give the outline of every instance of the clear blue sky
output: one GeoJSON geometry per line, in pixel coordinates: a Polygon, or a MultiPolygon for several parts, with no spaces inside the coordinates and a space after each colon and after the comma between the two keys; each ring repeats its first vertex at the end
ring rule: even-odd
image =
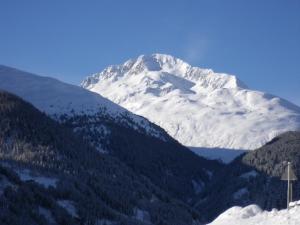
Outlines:
{"type": "Polygon", "coordinates": [[[77,84],[88,74],[100,71],[109,65],[121,63],[130,58],[134,58],[141,54],[162,53],[170,54],[183,59],[195,66],[212,69],[218,72],[223,72],[235,74],[251,88],[268,92],[283,97],[300,105],[300,0],[193,0],[184,0],[180,1],[172,0],[106,0],[81,0],[34,0],[0,0],[0,64],[12,66],[43,75],[51,76],[70,83],[77,84]]]}

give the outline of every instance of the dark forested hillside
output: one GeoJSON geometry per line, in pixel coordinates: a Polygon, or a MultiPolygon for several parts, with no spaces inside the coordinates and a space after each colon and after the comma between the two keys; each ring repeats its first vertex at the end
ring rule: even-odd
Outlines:
{"type": "MultiPolygon", "coordinates": [[[[36,108],[45,113],[56,121],[74,131],[78,136],[83,137],[85,142],[104,156],[109,155],[118,159],[135,172],[145,177],[160,188],[172,196],[188,203],[198,195],[207,186],[211,178],[224,166],[216,161],[208,160],[195,154],[168,135],[166,131],[142,117],[136,115],[97,94],[76,86],[65,83],[49,77],[43,77],[16,69],[4,66],[0,66],[0,88],[13,93],[33,104],[36,108]]],[[[63,143],[60,136],[58,140],[54,139],[58,136],[45,135],[52,138],[51,144],[64,149],[65,144],[76,150],[81,144],[73,140],[68,143],[63,143]]],[[[29,134],[33,128],[36,122],[28,126],[29,134]]],[[[31,153],[29,157],[39,157],[35,154],[31,153]]],[[[39,138],[33,134],[28,138],[39,138]]],[[[67,137],[71,134],[61,134],[67,137]]],[[[45,148],[41,144],[38,148],[45,148]]],[[[59,133],[71,131],[64,130],[59,133]]],[[[71,157],[77,157],[76,153],[71,157]]],[[[66,154],[73,154],[72,151],[66,154]]],[[[50,157],[49,154],[43,157],[50,157]]],[[[56,135],[56,130],[52,132],[56,135]]],[[[43,129],[43,127],[34,129],[43,129]]]]}
{"type": "MultiPolygon", "coordinates": [[[[198,157],[172,139],[164,140],[149,136],[108,118],[83,115],[60,119],[61,123],[56,122],[16,96],[2,91],[0,95],[0,224],[24,225],[69,224],[131,224],[145,224],[176,225],[197,224],[210,221],[234,204],[243,206],[254,203],[265,209],[286,207],[286,182],[279,179],[288,161],[292,162],[296,175],[300,177],[299,165],[300,155],[300,132],[288,132],[277,137],[261,148],[241,156],[227,166],[198,157]],[[109,127],[108,135],[104,129],[97,129],[102,126],[109,127]],[[103,149],[109,149],[108,153],[99,151],[99,145],[103,149]]],[[[294,199],[300,199],[300,184],[294,182],[294,199]]]]}
{"type": "MultiPolygon", "coordinates": [[[[210,221],[227,209],[232,206],[238,205],[243,206],[251,204],[257,204],[264,209],[281,208],[286,208],[286,196],[287,182],[280,179],[287,165],[287,161],[291,162],[297,177],[300,178],[300,132],[287,132],[275,138],[261,148],[250,152],[239,157],[216,176],[201,196],[195,206],[201,213],[205,213],[206,221],[210,221]]],[[[293,182],[293,200],[300,200],[300,186],[299,181],[293,182]]]]}
{"type": "Polygon", "coordinates": [[[242,158],[242,162],[247,165],[254,167],[259,171],[263,172],[271,176],[277,177],[281,177],[285,169],[287,162],[291,162],[295,171],[300,179],[300,132],[287,132],[275,138],[261,148],[247,154],[242,158]]]}
{"type": "Polygon", "coordinates": [[[112,156],[105,154],[101,154],[82,140],[81,136],[75,136],[72,131],[60,125],[21,99],[5,92],[0,92],[0,157],[1,161],[0,172],[0,224],[20,224],[24,225],[45,224],[104,224],[109,221],[113,224],[167,224],[174,225],[195,224],[200,217],[198,213],[183,203],[171,197],[165,192],[151,182],[148,178],[137,173],[120,161],[112,156]]]}
{"type": "Polygon", "coordinates": [[[84,137],[89,142],[96,146],[100,146],[108,151],[108,153],[119,159],[135,171],[151,179],[155,184],[175,197],[187,201],[196,196],[200,190],[200,185],[203,189],[210,181],[211,176],[217,173],[224,165],[216,161],[206,159],[198,156],[163,132],[167,137],[165,141],[160,139],[135,130],[130,127],[109,118],[103,118],[101,114],[88,116],[89,115],[68,117],[61,119],[62,124],[76,131],[76,133],[84,137]],[[104,136],[103,131],[100,127],[110,128],[104,136]]]}

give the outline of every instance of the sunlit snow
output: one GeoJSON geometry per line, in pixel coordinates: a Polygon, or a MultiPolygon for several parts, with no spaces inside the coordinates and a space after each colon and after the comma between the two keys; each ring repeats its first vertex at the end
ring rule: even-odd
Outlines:
{"type": "Polygon", "coordinates": [[[300,225],[300,201],[292,203],[294,206],[289,210],[286,209],[282,210],[273,209],[272,211],[265,211],[261,210],[261,208],[256,205],[250,205],[244,208],[240,207],[233,207],[229,209],[220,215],[211,223],[208,225],[300,225]]]}
{"type": "Polygon", "coordinates": [[[141,128],[143,130],[149,135],[154,136],[163,140],[164,138],[160,131],[159,131],[145,119],[130,112],[98,94],[89,91],[80,87],[65,83],[49,77],[44,77],[33,74],[8,67],[0,65],[0,89],[10,92],[17,95],[32,104],[40,110],[46,113],[55,119],[59,119],[59,116],[64,115],[71,117],[75,115],[93,115],[100,113],[104,116],[126,123],[135,129],[141,128]]]}
{"type": "Polygon", "coordinates": [[[300,130],[300,108],[278,97],[258,91],[251,90],[235,76],[222,73],[216,73],[210,69],[203,69],[191,66],[185,62],[170,55],[154,54],[149,56],[142,55],[136,59],[129,60],[122,65],[111,66],[100,72],[86,78],[81,85],[87,89],[99,93],[105,97],[135,113],[143,116],[162,127],[172,136],[186,146],[195,148],[200,147],[226,149],[251,150],[261,146],[279,134],[291,130],[300,130]]]}

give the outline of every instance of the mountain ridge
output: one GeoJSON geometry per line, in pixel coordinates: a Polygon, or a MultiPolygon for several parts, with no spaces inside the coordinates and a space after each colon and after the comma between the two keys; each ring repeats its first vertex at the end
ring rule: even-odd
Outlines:
{"type": "Polygon", "coordinates": [[[164,136],[156,132],[155,128],[145,119],[130,112],[100,95],[85,90],[77,86],[65,83],[51,77],[38,76],[29,72],[25,72],[11,67],[0,65],[0,89],[2,89],[15,94],[21,97],[25,100],[33,104],[38,109],[56,119],[59,120],[61,116],[86,115],[92,115],[102,111],[105,114],[110,117],[118,119],[127,122],[137,129],[143,128],[147,134],[159,137],[164,136]]]}
{"type": "Polygon", "coordinates": [[[101,75],[108,75],[104,78],[111,78],[115,73],[119,73],[119,76],[123,76],[127,73],[137,74],[143,71],[159,71],[161,70],[167,73],[174,74],[180,77],[185,78],[191,81],[198,82],[204,76],[206,76],[208,80],[205,80],[201,83],[204,84],[208,87],[222,87],[232,88],[237,87],[246,88],[247,86],[240,81],[236,76],[227,74],[220,73],[216,73],[210,69],[203,69],[198,67],[194,67],[190,65],[182,60],[174,57],[170,55],[156,53],[151,55],[142,55],[135,59],[131,59],[126,61],[123,65],[112,65],[107,67],[103,72],[94,74],[90,76],[83,80],[80,86],[86,88],[94,82],[101,79],[101,75]],[[214,80],[210,81],[209,79],[214,79],[210,76],[213,75],[218,77],[218,80],[214,80]]]}
{"type": "Polygon", "coordinates": [[[3,70],[0,69],[0,88],[17,95],[29,102],[62,125],[67,127],[81,137],[101,154],[107,154],[116,157],[129,167],[152,180],[154,183],[174,196],[181,199],[186,202],[190,199],[199,194],[199,186],[203,189],[205,185],[209,183],[211,175],[224,166],[215,161],[211,161],[198,156],[169,136],[163,129],[144,118],[136,115],[97,94],[76,86],[71,85],[52,79],[36,76],[22,71],[9,69],[3,70]],[[87,107],[82,113],[81,108],[85,106],[80,103],[81,97],[83,97],[83,102],[87,101],[88,105],[91,105],[95,111],[89,111],[87,107]],[[109,105],[114,107],[114,111],[111,111],[109,105]],[[73,106],[77,106],[76,103],[80,106],[73,110],[73,106]],[[68,104],[74,100],[75,104],[68,104]],[[57,114],[57,109],[60,114],[57,114]]]}

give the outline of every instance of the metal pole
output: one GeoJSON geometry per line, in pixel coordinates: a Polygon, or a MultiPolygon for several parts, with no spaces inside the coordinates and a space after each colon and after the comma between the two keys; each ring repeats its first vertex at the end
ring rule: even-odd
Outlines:
{"type": "Polygon", "coordinates": [[[289,211],[289,207],[290,195],[290,162],[288,162],[288,181],[287,196],[287,208],[289,211]]]}
{"type": "Polygon", "coordinates": [[[290,202],[293,202],[293,184],[292,186],[293,182],[294,181],[291,181],[290,186],[290,202]]]}

